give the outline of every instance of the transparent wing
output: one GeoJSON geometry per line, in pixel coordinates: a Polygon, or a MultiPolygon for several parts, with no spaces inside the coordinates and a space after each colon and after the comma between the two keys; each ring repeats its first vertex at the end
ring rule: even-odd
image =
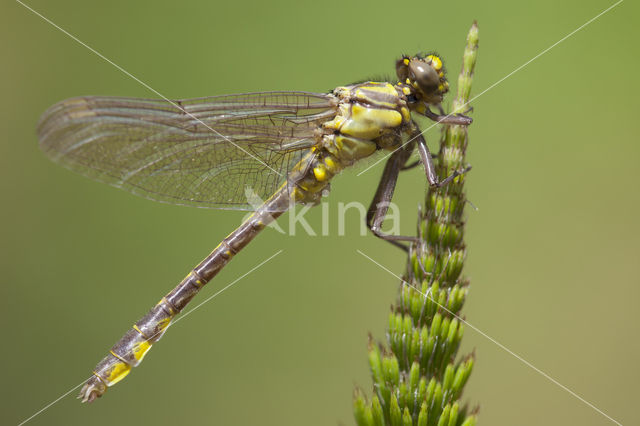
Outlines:
{"type": "Polygon", "coordinates": [[[85,97],[68,99],[53,106],[44,113],[38,125],[38,132],[41,148],[54,161],[81,174],[157,201],[208,208],[252,209],[246,193],[265,199],[272,195],[287,178],[287,173],[315,143],[314,132],[320,124],[336,114],[329,95],[303,92],[265,92],[173,101],[103,97],[85,97]]]}

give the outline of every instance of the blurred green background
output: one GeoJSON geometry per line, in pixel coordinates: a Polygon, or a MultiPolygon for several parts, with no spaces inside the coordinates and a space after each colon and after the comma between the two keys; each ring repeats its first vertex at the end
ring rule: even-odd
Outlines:
{"type": "MultiPolygon", "coordinates": [[[[465,311],[467,320],[622,423],[637,420],[639,331],[638,288],[640,181],[638,131],[638,96],[637,3],[628,0],[476,100],[468,158],[474,167],[468,179],[468,197],[480,210],[468,209],[466,273],[473,281],[465,311]]],[[[40,114],[58,99],[87,94],[150,97],[155,95],[20,5],[10,1],[0,5],[2,141],[0,145],[0,241],[2,366],[0,424],[17,424],[86,379],[95,363],[140,316],[171,288],[239,222],[243,213],[195,209],[154,203],[71,173],[47,160],[36,145],[35,126],[40,114]]],[[[85,407],[69,395],[31,421],[31,425],[196,424],[241,425],[352,425],[351,399],[355,383],[371,393],[366,351],[367,333],[383,339],[389,306],[394,300],[399,281],[357,253],[357,248],[399,274],[406,264],[401,252],[369,235],[361,237],[356,212],[348,216],[346,237],[287,236],[268,230],[227,267],[197,300],[201,301],[281,249],[283,253],[176,325],[137,370],[95,404],[85,407]]],[[[180,98],[264,90],[326,91],[351,81],[394,72],[394,61],[400,54],[435,49],[443,56],[455,83],[468,28],[475,18],[480,24],[480,52],[473,93],[477,94],[608,7],[613,1],[458,2],[204,2],[109,1],[105,2],[29,0],[28,4],[169,98],[180,98]]],[[[477,363],[464,397],[480,407],[480,425],[611,424],[608,420],[468,327],[462,351],[476,350],[477,363]]],[[[329,202],[334,220],[338,201],[369,203],[382,167],[358,177],[352,172],[335,180],[329,202]]],[[[421,170],[404,173],[395,199],[402,212],[402,231],[412,232],[425,184],[421,170]]],[[[320,228],[320,210],[307,215],[312,226],[320,228]]],[[[434,148],[439,134],[430,130],[426,138],[434,148]]]]}

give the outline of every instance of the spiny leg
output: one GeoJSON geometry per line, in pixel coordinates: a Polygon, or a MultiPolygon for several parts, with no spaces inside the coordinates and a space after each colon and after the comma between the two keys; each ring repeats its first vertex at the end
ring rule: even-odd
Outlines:
{"type": "Polygon", "coordinates": [[[426,143],[425,139],[421,133],[417,133],[417,135],[413,137],[417,142],[417,147],[421,160],[421,161],[425,168],[426,177],[428,182],[431,187],[441,187],[447,184],[457,177],[471,170],[471,165],[461,170],[456,170],[450,175],[441,181],[438,179],[432,157],[426,143]]]}
{"type": "MultiPolygon", "coordinates": [[[[444,182],[438,182],[433,163],[433,158],[426,144],[424,137],[417,124],[413,121],[410,133],[410,140],[416,140],[421,159],[408,164],[401,166],[401,170],[409,170],[416,167],[420,164],[424,164],[430,186],[441,186],[448,182],[452,179],[470,170],[470,168],[455,173],[451,177],[447,177],[444,182]]],[[[472,122],[471,118],[461,115],[446,115],[442,109],[441,105],[437,105],[442,114],[438,115],[434,113],[427,108],[424,115],[429,118],[440,123],[455,125],[468,125],[472,122]]],[[[435,157],[439,156],[441,152],[438,152],[435,157]]]]}
{"type": "MultiPolygon", "coordinates": [[[[414,121],[414,133],[410,139],[418,139],[418,148],[420,153],[421,159],[408,165],[403,165],[401,170],[409,170],[421,163],[425,165],[425,169],[427,172],[427,177],[431,186],[441,186],[463,173],[468,172],[470,167],[461,172],[455,172],[438,185],[434,184],[430,177],[429,171],[434,169],[431,155],[427,147],[423,137],[416,123],[414,121]]],[[[440,104],[436,105],[441,114],[436,114],[427,107],[424,113],[425,116],[436,122],[449,125],[462,125],[469,126],[472,122],[472,118],[459,114],[446,114],[440,104]]],[[[434,171],[431,175],[433,178],[437,179],[434,171]]],[[[436,156],[439,156],[439,152],[436,156]]]]}
{"type": "Polygon", "coordinates": [[[417,143],[417,147],[421,162],[424,166],[425,171],[427,180],[430,186],[435,187],[440,186],[435,168],[431,154],[428,148],[425,140],[422,134],[418,133],[414,138],[416,139],[417,143]]]}
{"type": "MultiPolygon", "coordinates": [[[[408,164],[406,164],[400,169],[403,171],[410,170],[418,166],[423,164],[423,160],[422,159],[418,159],[413,162],[408,164]]],[[[440,151],[434,155],[430,153],[430,150],[429,152],[432,159],[436,158],[440,155],[440,151]]]]}
{"type": "MultiPolygon", "coordinates": [[[[374,235],[385,240],[407,252],[408,247],[399,241],[407,241],[413,243],[420,242],[417,237],[391,235],[383,232],[381,228],[394,192],[400,170],[411,169],[421,162],[424,166],[428,183],[432,187],[441,187],[448,184],[457,177],[471,170],[470,165],[461,171],[456,170],[440,182],[438,178],[430,151],[422,134],[414,122],[414,130],[411,134],[410,141],[415,140],[420,158],[420,162],[405,165],[413,150],[413,144],[407,145],[393,153],[387,162],[377,189],[367,213],[367,225],[374,235]]],[[[450,124],[467,125],[471,123],[471,118],[459,115],[453,116],[440,116],[433,113],[428,108],[426,116],[442,123],[450,124]]]]}
{"type": "Polygon", "coordinates": [[[473,120],[469,117],[459,114],[437,114],[433,112],[427,107],[425,110],[424,115],[432,120],[442,124],[455,125],[470,125],[473,120]]]}
{"type": "Polygon", "coordinates": [[[394,192],[399,173],[402,167],[406,162],[412,152],[413,146],[408,148],[403,148],[398,150],[392,154],[386,164],[375,194],[367,213],[367,225],[374,235],[389,242],[407,252],[408,247],[399,241],[417,242],[417,237],[411,236],[391,235],[383,232],[381,228],[394,192]]]}

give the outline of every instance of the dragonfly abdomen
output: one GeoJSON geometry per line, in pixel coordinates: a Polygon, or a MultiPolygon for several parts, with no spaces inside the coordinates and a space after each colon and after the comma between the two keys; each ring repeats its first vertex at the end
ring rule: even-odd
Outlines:
{"type": "Polygon", "coordinates": [[[283,185],[269,200],[228,236],[170,292],[164,297],[120,339],[94,369],[93,375],[82,388],[79,398],[90,402],[103,395],[107,388],[117,383],[126,377],[134,366],[138,366],[152,345],[162,337],[172,321],[210,280],[265,227],[288,209],[290,200],[287,186],[283,185]]]}

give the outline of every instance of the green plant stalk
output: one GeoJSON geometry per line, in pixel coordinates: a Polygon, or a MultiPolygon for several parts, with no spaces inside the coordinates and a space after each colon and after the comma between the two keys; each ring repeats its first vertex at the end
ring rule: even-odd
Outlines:
{"type": "MultiPolygon", "coordinates": [[[[374,386],[372,397],[368,400],[360,389],[355,389],[354,412],[357,424],[361,426],[403,425],[438,426],[476,425],[477,411],[460,402],[461,393],[474,365],[474,355],[470,354],[457,359],[457,354],[464,331],[464,324],[459,321],[460,313],[469,290],[469,280],[461,275],[466,255],[464,239],[464,210],[466,203],[464,188],[466,173],[441,188],[430,188],[427,193],[424,211],[420,216],[418,231],[421,243],[410,252],[406,275],[400,289],[397,303],[390,312],[386,346],[369,343],[369,360],[374,386]]],[[[468,143],[467,128],[463,126],[443,126],[437,163],[437,173],[441,180],[457,170],[464,169],[466,148],[468,143]]],[[[461,72],[458,79],[457,95],[452,104],[452,113],[463,113],[467,112],[478,47],[478,28],[475,21],[468,34],[461,72]]]]}

